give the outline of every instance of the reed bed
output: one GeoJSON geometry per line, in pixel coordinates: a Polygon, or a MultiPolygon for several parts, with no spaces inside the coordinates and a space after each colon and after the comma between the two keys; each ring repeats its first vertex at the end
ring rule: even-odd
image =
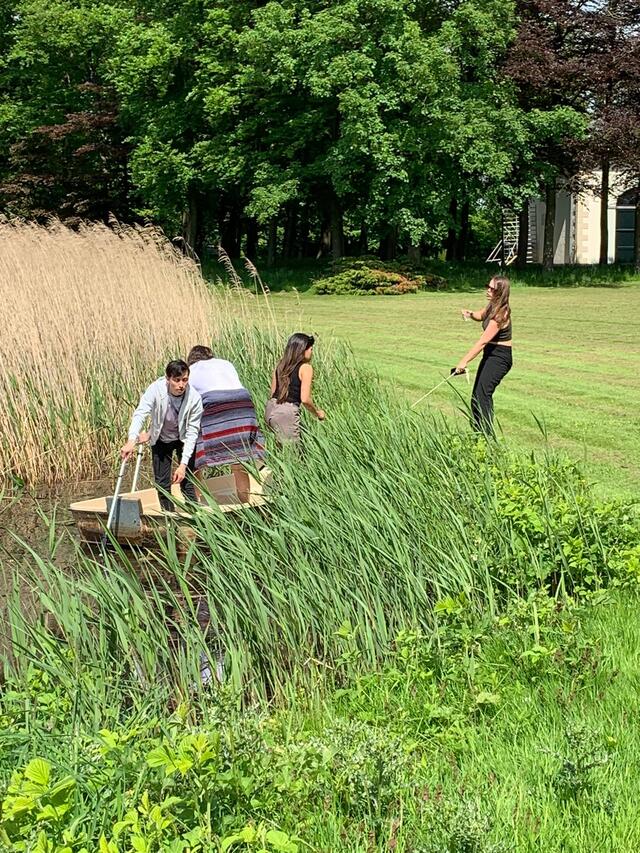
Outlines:
{"type": "Polygon", "coordinates": [[[195,342],[212,340],[223,316],[219,304],[202,281],[197,265],[175,251],[156,230],[91,224],[73,231],[53,221],[48,227],[0,221],[0,295],[6,311],[0,350],[0,486],[15,482],[52,484],[58,481],[99,475],[124,435],[127,420],[140,391],[155,377],[169,358],[182,357],[195,342]]]}
{"type": "MultiPolygon", "coordinates": [[[[147,703],[155,690],[160,708],[174,690],[183,695],[199,690],[198,670],[202,657],[213,671],[224,655],[225,678],[241,694],[258,699],[287,695],[291,687],[329,681],[338,684],[345,673],[381,667],[404,630],[423,632],[438,644],[438,612],[450,613],[463,603],[474,613],[497,614],[512,596],[540,587],[560,596],[576,588],[598,586],[629,560],[637,530],[617,507],[598,505],[574,466],[551,457],[520,458],[456,430],[447,421],[410,410],[342,351],[325,356],[317,372],[317,397],[329,413],[326,422],[309,424],[302,459],[271,446],[272,494],[266,512],[198,514],[194,521],[196,537],[185,558],[171,538],[141,564],[122,551],[91,559],[79,553],[72,578],[49,560],[33,559],[27,572],[42,608],[61,626],[65,644],[52,643],[25,617],[17,600],[10,618],[20,658],[31,648],[39,656],[53,653],[71,688],[78,664],[100,674],[85,693],[88,714],[105,701],[105,695],[137,695],[147,703]],[[209,627],[202,631],[203,607],[209,627]]],[[[241,332],[221,338],[218,348],[256,379],[255,399],[260,409],[278,341],[268,332],[254,331],[254,351],[243,348],[241,332]]]]}
{"type": "MultiPolygon", "coordinates": [[[[205,654],[224,648],[227,676],[237,688],[265,695],[315,671],[339,673],[342,661],[378,667],[400,630],[434,628],[434,605],[462,598],[478,610],[493,612],[499,600],[541,584],[559,595],[579,584],[595,585],[616,565],[623,565],[635,531],[616,508],[598,505],[576,468],[544,454],[525,459],[477,439],[442,419],[412,410],[374,376],[365,373],[346,350],[319,343],[315,394],[329,414],[325,423],[309,423],[302,458],[269,447],[274,491],[266,514],[198,515],[194,521],[197,537],[185,560],[170,542],[157,557],[161,585],[144,585],[137,566],[122,552],[92,560],[79,553],[72,574],[35,554],[15,589],[21,589],[28,570],[43,611],[49,611],[83,661],[101,673],[100,684],[109,685],[115,660],[145,661],[143,683],[165,684],[158,672],[167,670],[172,618],[190,646],[200,644],[205,654]],[[205,602],[212,622],[206,641],[194,615],[195,598],[205,602]]],[[[96,471],[115,454],[139,391],[155,376],[167,357],[183,354],[194,342],[213,341],[216,352],[234,362],[261,412],[283,341],[275,326],[259,316],[251,296],[206,289],[197,268],[152,231],[90,227],[80,231],[3,224],[2,287],[12,275],[16,294],[13,326],[2,344],[0,435],[3,470],[28,481],[60,479],[96,471]]],[[[12,609],[16,649],[36,648],[36,639],[19,640],[33,630],[18,599],[12,609]]],[[[194,679],[179,678],[183,690],[194,679]]]]}

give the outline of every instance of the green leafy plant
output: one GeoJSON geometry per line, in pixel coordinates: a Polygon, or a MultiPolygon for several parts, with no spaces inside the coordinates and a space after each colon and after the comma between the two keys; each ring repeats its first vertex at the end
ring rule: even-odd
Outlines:
{"type": "Polygon", "coordinates": [[[226,836],[222,839],[220,847],[221,853],[236,850],[256,850],[261,853],[298,853],[299,844],[287,834],[277,829],[270,829],[262,824],[256,827],[250,825],[235,833],[226,836]]]}
{"type": "Polygon", "coordinates": [[[23,770],[14,772],[2,801],[0,821],[1,836],[16,845],[15,850],[26,850],[33,841],[48,851],[49,841],[41,835],[40,829],[46,826],[50,832],[62,839],[67,814],[72,808],[76,792],[76,780],[68,775],[56,779],[51,763],[40,757],[30,760],[23,770]]]}
{"type": "Polygon", "coordinates": [[[561,798],[574,801],[587,794],[593,794],[598,783],[596,771],[608,764],[611,759],[614,743],[611,739],[605,740],[596,732],[582,724],[568,728],[565,732],[565,750],[561,753],[549,752],[560,764],[552,783],[561,798]]]}
{"type": "Polygon", "coordinates": [[[446,287],[446,280],[440,276],[422,271],[406,262],[384,262],[374,258],[363,257],[359,258],[343,258],[333,264],[333,271],[314,282],[315,293],[339,295],[345,294],[398,295],[429,289],[439,290],[446,287]]]}

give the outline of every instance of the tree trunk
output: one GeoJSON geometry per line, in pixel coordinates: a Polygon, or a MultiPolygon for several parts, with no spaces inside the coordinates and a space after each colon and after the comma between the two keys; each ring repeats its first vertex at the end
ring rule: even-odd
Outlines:
{"type": "Polygon", "coordinates": [[[521,269],[526,268],[529,243],[529,202],[527,198],[523,204],[518,214],[518,252],[516,262],[516,268],[521,269]]]}
{"type": "Polygon", "coordinates": [[[253,217],[249,217],[246,223],[246,231],[245,254],[249,259],[255,262],[257,257],[258,243],[258,227],[256,219],[253,217]]]}
{"type": "Polygon", "coordinates": [[[190,257],[196,257],[196,245],[198,241],[198,236],[200,213],[197,194],[194,189],[190,189],[188,193],[187,206],[183,213],[182,220],[182,237],[185,253],[190,257]]]}
{"type": "Polygon", "coordinates": [[[220,224],[220,241],[222,246],[229,256],[234,259],[239,258],[241,247],[241,219],[239,211],[235,208],[227,210],[227,214],[220,224]]]}
{"type": "Polygon", "coordinates": [[[395,258],[397,250],[397,228],[394,227],[381,239],[379,249],[379,255],[382,260],[392,260],[395,258]]]}
{"type": "Polygon", "coordinates": [[[445,245],[446,247],[446,253],[445,258],[448,262],[454,260],[457,229],[457,201],[456,197],[452,197],[450,203],[449,209],[450,223],[445,245]]]}
{"type": "Polygon", "coordinates": [[[554,265],[555,233],[556,211],[556,189],[555,179],[547,183],[545,195],[545,212],[544,235],[543,260],[543,269],[549,271],[553,269],[554,265]]]}
{"type": "Polygon", "coordinates": [[[360,233],[357,244],[357,253],[360,255],[364,255],[368,254],[368,229],[365,223],[360,228],[360,233]]]}
{"type": "Polygon", "coordinates": [[[455,241],[455,260],[463,261],[466,257],[469,234],[470,204],[466,199],[462,206],[460,214],[460,229],[455,241]]]}
{"type": "Polygon", "coordinates": [[[297,232],[297,210],[293,205],[289,205],[286,211],[286,215],[284,227],[283,248],[283,258],[288,259],[294,258],[297,232]]]}
{"type": "Polygon", "coordinates": [[[338,198],[333,197],[331,207],[331,219],[330,223],[331,239],[331,252],[333,260],[337,260],[343,256],[344,252],[344,244],[343,215],[341,206],[338,198]]]}
{"type": "Polygon", "coordinates": [[[267,265],[270,267],[275,264],[277,253],[277,241],[278,221],[276,217],[274,217],[269,220],[268,228],[267,251],[267,265]]]}
{"type": "Polygon", "coordinates": [[[304,206],[300,221],[298,235],[297,258],[305,258],[310,254],[309,249],[309,237],[310,227],[308,211],[304,206]]]}
{"type": "Polygon", "coordinates": [[[634,266],[636,271],[640,272],[640,181],[639,181],[636,195],[635,214],[634,239],[634,266]]]}
{"type": "Polygon", "coordinates": [[[610,175],[610,164],[609,153],[607,152],[602,156],[601,165],[602,174],[601,193],[600,222],[600,244],[599,263],[602,267],[608,265],[609,245],[608,210],[610,175]]]}
{"type": "Polygon", "coordinates": [[[316,257],[317,260],[327,255],[331,246],[331,233],[330,222],[326,219],[322,221],[320,242],[316,257]]]}
{"type": "Polygon", "coordinates": [[[419,264],[421,260],[421,248],[419,243],[417,244],[410,240],[408,246],[408,250],[407,252],[409,261],[414,264],[419,264]]]}

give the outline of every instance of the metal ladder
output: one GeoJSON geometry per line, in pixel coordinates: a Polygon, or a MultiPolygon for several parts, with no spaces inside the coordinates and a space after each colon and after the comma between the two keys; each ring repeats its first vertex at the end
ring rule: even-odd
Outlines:
{"type": "MultiPolygon", "coordinates": [[[[511,264],[517,259],[519,244],[519,224],[517,214],[512,210],[504,210],[503,214],[504,230],[504,262],[507,266],[511,264]]],[[[533,249],[537,241],[536,206],[534,200],[529,200],[528,240],[526,260],[528,264],[534,262],[533,249]]],[[[487,262],[501,262],[502,256],[502,237],[498,243],[487,258],[487,262]]]]}

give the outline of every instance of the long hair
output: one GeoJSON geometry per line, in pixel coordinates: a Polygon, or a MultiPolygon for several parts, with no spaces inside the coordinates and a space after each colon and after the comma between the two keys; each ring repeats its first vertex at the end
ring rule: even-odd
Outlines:
{"type": "Polygon", "coordinates": [[[276,367],[276,372],[277,402],[282,403],[286,401],[289,390],[291,377],[293,373],[305,360],[305,351],[314,344],[314,337],[303,333],[294,333],[288,340],[284,353],[276,367]]]}
{"type": "Polygon", "coordinates": [[[511,311],[509,303],[510,291],[510,282],[508,278],[503,276],[494,276],[491,281],[495,286],[490,299],[490,315],[491,319],[495,320],[499,327],[505,326],[510,321],[511,311]]]}

